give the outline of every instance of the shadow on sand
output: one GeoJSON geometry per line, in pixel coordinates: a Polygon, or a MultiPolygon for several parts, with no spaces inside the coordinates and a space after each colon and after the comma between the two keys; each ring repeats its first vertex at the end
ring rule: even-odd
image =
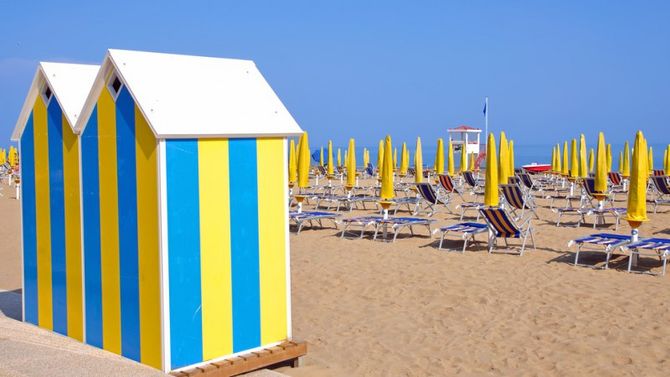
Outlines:
{"type": "Polygon", "coordinates": [[[20,288],[12,291],[6,291],[0,290],[0,313],[5,316],[16,320],[21,321],[22,319],[22,296],[20,288]]]}

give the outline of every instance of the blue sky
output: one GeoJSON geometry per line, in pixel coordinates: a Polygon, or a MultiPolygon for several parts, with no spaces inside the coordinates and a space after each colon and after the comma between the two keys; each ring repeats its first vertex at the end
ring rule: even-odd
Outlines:
{"type": "Polygon", "coordinates": [[[397,141],[411,140],[420,135],[426,144],[446,135],[447,128],[461,124],[483,127],[482,105],[485,95],[490,97],[490,126],[492,131],[504,130],[518,144],[551,144],[583,132],[593,142],[599,129],[614,143],[633,138],[638,127],[654,142],[670,142],[667,111],[670,83],[670,2],[666,1],[389,1],[348,1],[326,2],[304,1],[114,1],[65,1],[43,2],[0,0],[0,145],[7,144],[38,61],[57,61],[99,63],[108,47],[250,59],[254,60],[301,126],[309,132],[313,147],[332,137],[336,145],[344,145],[349,137],[356,137],[359,144],[373,145],[387,132],[397,141]]]}

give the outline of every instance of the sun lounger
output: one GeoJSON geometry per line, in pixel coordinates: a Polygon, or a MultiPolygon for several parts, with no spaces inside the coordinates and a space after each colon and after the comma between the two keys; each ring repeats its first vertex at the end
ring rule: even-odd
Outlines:
{"type": "Polygon", "coordinates": [[[431,216],[435,214],[438,209],[438,205],[442,204],[448,209],[447,205],[448,203],[448,196],[441,196],[433,187],[430,183],[417,183],[416,186],[418,192],[423,200],[418,201],[417,209],[414,214],[418,214],[421,210],[422,204],[428,212],[427,216],[431,216]]]}
{"type": "Polygon", "coordinates": [[[498,238],[504,238],[506,247],[509,247],[508,239],[512,238],[521,239],[521,244],[519,254],[521,257],[524,252],[527,239],[530,236],[533,247],[535,250],[535,245],[532,226],[530,217],[518,225],[516,223],[508,213],[507,211],[501,208],[491,207],[479,209],[485,219],[490,229],[488,247],[490,253],[492,253],[498,238]]]}
{"type": "Polygon", "coordinates": [[[667,258],[670,256],[670,239],[662,238],[649,238],[626,245],[625,247],[631,254],[629,259],[628,268],[628,272],[631,272],[633,261],[633,259],[643,255],[657,256],[662,262],[662,271],[661,275],[665,275],[666,271],[667,258]]]}
{"type": "Polygon", "coordinates": [[[619,227],[621,217],[627,212],[627,209],[622,207],[613,207],[611,199],[605,192],[606,197],[604,200],[604,204],[609,203],[612,207],[599,206],[601,205],[593,206],[593,201],[598,199],[594,198],[599,193],[595,191],[595,178],[584,178],[582,181],[583,191],[588,200],[585,202],[589,202],[592,204],[590,208],[586,207],[581,209],[583,219],[587,216],[595,216],[595,220],[593,223],[593,228],[595,229],[597,224],[605,224],[605,215],[612,215],[615,221],[615,232],[619,227]]]}
{"type": "MultiPolygon", "coordinates": [[[[630,243],[630,236],[624,235],[605,233],[595,234],[569,241],[568,247],[577,246],[577,252],[576,250],[574,265],[577,266],[580,252],[585,251],[605,252],[606,256],[604,269],[608,269],[608,264],[612,253],[618,248],[630,243]],[[590,250],[585,250],[584,248],[588,248],[590,250]]],[[[581,265],[585,267],[589,265],[581,265]]]]}
{"type": "Polygon", "coordinates": [[[299,234],[303,228],[305,224],[309,224],[310,227],[313,227],[315,222],[322,228],[324,227],[322,221],[324,220],[328,220],[332,221],[337,230],[337,224],[336,219],[341,216],[339,214],[330,212],[314,211],[305,211],[299,212],[295,211],[291,211],[289,214],[289,221],[293,223],[297,226],[296,234],[299,234]]]}
{"type": "Polygon", "coordinates": [[[524,218],[525,211],[528,210],[538,219],[540,219],[536,212],[536,207],[531,194],[524,194],[517,184],[501,184],[500,187],[506,202],[509,204],[516,220],[518,221],[524,218]],[[517,216],[517,211],[521,212],[517,216]]]}
{"type": "Polygon", "coordinates": [[[394,243],[400,231],[407,228],[413,237],[414,235],[414,226],[426,226],[429,236],[432,235],[431,224],[436,220],[414,217],[389,217],[387,220],[381,219],[377,220],[375,232],[373,239],[376,239],[381,230],[385,238],[388,229],[393,233],[393,238],[392,240],[394,243]]]}
{"type": "Polygon", "coordinates": [[[467,246],[469,241],[476,242],[475,235],[488,231],[488,225],[479,223],[466,222],[443,227],[435,230],[434,233],[441,232],[441,236],[439,244],[438,249],[442,249],[443,242],[445,238],[450,232],[455,233],[459,233],[461,238],[464,242],[462,253],[465,253],[467,246]]]}
{"type": "Polygon", "coordinates": [[[475,178],[472,172],[468,171],[466,171],[462,173],[463,178],[466,184],[470,187],[472,196],[473,195],[481,195],[485,192],[481,186],[481,181],[475,178]]]}

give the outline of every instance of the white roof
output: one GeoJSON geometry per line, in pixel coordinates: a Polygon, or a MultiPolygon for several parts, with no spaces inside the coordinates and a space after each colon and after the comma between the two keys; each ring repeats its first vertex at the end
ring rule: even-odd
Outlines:
{"type": "Polygon", "coordinates": [[[256,67],[254,61],[110,49],[107,54],[82,111],[82,115],[75,126],[79,132],[84,128],[100,93],[105,87],[105,81],[114,69],[126,86],[157,137],[163,138],[213,137],[291,136],[302,133],[301,129],[256,67]]]}
{"type": "Polygon", "coordinates": [[[71,127],[74,127],[81,112],[82,107],[90,90],[99,69],[97,65],[62,63],[40,62],[29,91],[12,134],[12,141],[20,138],[34,104],[35,100],[40,93],[45,83],[49,85],[65,116],[71,127]]]}

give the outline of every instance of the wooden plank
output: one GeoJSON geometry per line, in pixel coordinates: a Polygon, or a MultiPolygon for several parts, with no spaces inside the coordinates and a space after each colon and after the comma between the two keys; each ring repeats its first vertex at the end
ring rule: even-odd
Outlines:
{"type": "Polygon", "coordinates": [[[288,362],[293,366],[297,366],[299,358],[303,356],[307,353],[307,346],[306,342],[287,341],[276,346],[236,356],[228,359],[210,363],[189,369],[170,373],[176,377],[196,376],[199,377],[230,377],[260,369],[277,364],[288,362]]]}

